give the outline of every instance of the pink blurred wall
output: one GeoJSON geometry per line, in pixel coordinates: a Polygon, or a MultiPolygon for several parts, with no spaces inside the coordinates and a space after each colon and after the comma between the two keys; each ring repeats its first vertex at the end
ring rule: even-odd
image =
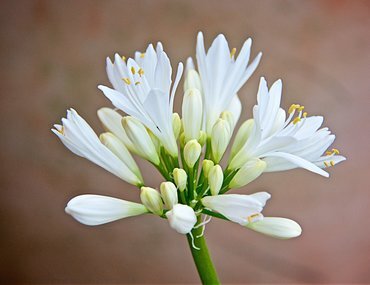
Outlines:
{"type": "MultiPolygon", "coordinates": [[[[239,47],[248,36],[253,38],[253,55],[261,50],[264,54],[260,67],[240,93],[245,106],[242,120],[250,117],[260,75],[265,75],[270,83],[281,77],[284,83],[284,107],[296,102],[305,105],[309,113],[325,115],[325,122],[337,135],[335,145],[348,157],[348,161],[330,170],[332,178],[326,179],[302,170],[264,175],[239,192],[269,191],[274,196],[265,209],[265,215],[286,216],[299,221],[304,230],[302,237],[288,241],[275,240],[219,220],[214,220],[207,228],[206,235],[221,279],[226,283],[370,283],[369,172],[369,131],[370,1],[102,1],[0,1],[0,56],[1,100],[0,109],[1,145],[0,252],[0,281],[23,283],[198,283],[198,278],[184,237],[173,232],[164,221],[152,216],[134,218],[94,228],[83,227],[64,213],[65,204],[73,196],[84,193],[102,194],[138,201],[138,191],[101,169],[69,152],[50,131],[52,124],[59,121],[68,107],[75,107],[99,133],[103,131],[95,115],[98,108],[111,105],[95,87],[100,83],[107,83],[104,58],[118,52],[129,56],[136,50],[143,50],[149,42],[162,41],[174,65],[194,53],[196,33],[201,29],[205,34],[207,45],[216,34],[225,33],[231,46],[239,47]]],[[[161,180],[146,163],[140,162],[148,184],[158,186],[161,180]]],[[[180,111],[180,91],[175,109],[180,111]]]]}

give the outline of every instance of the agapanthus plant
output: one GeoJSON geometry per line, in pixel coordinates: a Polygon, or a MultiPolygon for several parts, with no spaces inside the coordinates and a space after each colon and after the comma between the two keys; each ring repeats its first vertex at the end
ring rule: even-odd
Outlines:
{"type": "Polygon", "coordinates": [[[145,214],[156,215],[166,221],[176,232],[187,236],[192,254],[202,282],[210,284],[220,283],[210,257],[204,237],[205,225],[214,217],[233,222],[251,230],[280,239],[287,239],[299,236],[302,230],[298,223],[287,218],[263,216],[262,211],[271,194],[264,192],[245,194],[231,194],[230,190],[245,186],[265,172],[282,171],[299,167],[324,176],[330,176],[324,169],[346,159],[335,149],[328,149],[336,137],[326,128],[322,128],[323,116],[308,116],[301,105],[293,103],[287,112],[281,108],[282,82],[278,79],[269,89],[265,79],[261,77],[257,97],[257,103],[253,108],[253,117],[241,124],[232,143],[232,137],[242,110],[237,93],[257,68],[262,54],[260,53],[249,63],[252,40],[246,40],[237,57],[236,48],[230,49],[224,35],[218,35],[207,52],[204,47],[203,35],[199,32],[196,50],[197,71],[192,59],[188,58],[186,65],[182,103],[182,116],[174,112],[173,107],[175,94],[183,72],[183,64],[179,63],[173,85],[171,62],[159,42],[155,49],[151,43],[144,53],[136,52],[134,58],[126,58],[116,54],[113,62],[107,57],[106,68],[111,87],[98,86],[115,107],[98,109],[98,116],[107,132],[98,136],[81,116],[73,109],[68,110],[66,118],[52,130],[72,152],[93,162],[127,182],[139,188],[141,204],[116,198],[98,195],[79,195],[68,202],[66,212],[85,225],[95,226],[125,218],[145,214]],[[159,186],[146,184],[132,154],[147,159],[162,175],[164,180],[159,186]],[[223,157],[230,143],[231,147],[229,158],[223,157]],[[222,158],[225,162],[225,168],[220,165],[222,158]]]}

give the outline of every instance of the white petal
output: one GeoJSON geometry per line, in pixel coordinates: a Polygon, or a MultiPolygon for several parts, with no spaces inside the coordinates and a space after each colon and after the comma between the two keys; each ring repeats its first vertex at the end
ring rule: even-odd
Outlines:
{"type": "Polygon", "coordinates": [[[82,224],[93,226],[108,223],[120,219],[128,217],[140,215],[148,212],[148,210],[141,204],[136,203],[105,196],[86,194],[88,195],[81,195],[74,198],[69,201],[65,210],[69,214],[82,224]]]}
{"type": "Polygon", "coordinates": [[[252,223],[247,224],[247,227],[255,231],[277,238],[283,239],[287,239],[296,237],[301,236],[302,230],[299,224],[292,220],[284,218],[272,217],[264,217],[262,220],[252,223]]]}

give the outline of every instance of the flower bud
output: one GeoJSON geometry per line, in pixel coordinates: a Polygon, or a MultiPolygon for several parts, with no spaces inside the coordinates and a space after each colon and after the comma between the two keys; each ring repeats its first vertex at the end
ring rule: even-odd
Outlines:
{"type": "Polygon", "coordinates": [[[233,145],[231,149],[230,160],[231,161],[234,157],[245,144],[247,141],[252,131],[254,125],[254,121],[253,119],[249,119],[242,124],[236,134],[235,139],[233,145]]]}
{"type": "Polygon", "coordinates": [[[171,182],[163,182],[162,184],[161,182],[160,189],[162,198],[167,209],[172,209],[174,205],[178,203],[178,198],[176,186],[171,182]]]}
{"type": "Polygon", "coordinates": [[[97,111],[97,114],[100,120],[103,125],[104,129],[112,133],[121,140],[130,151],[136,153],[136,150],[134,146],[128,137],[125,131],[122,126],[121,122],[122,120],[122,116],[116,111],[110,108],[104,107],[97,111]]]}
{"type": "Polygon", "coordinates": [[[129,138],[135,146],[137,151],[140,156],[157,165],[161,162],[160,161],[155,147],[145,127],[136,119],[132,117],[128,116],[122,119],[122,125],[126,132],[129,138]]]}
{"type": "Polygon", "coordinates": [[[207,138],[207,134],[203,131],[200,131],[200,136],[198,140],[199,143],[202,147],[206,142],[207,138]]]}
{"type": "Polygon", "coordinates": [[[184,169],[176,168],[173,171],[173,176],[175,183],[180,191],[184,191],[186,187],[187,183],[187,174],[184,169]]]}
{"type": "Polygon", "coordinates": [[[208,177],[208,181],[210,188],[211,194],[214,196],[219,194],[217,193],[219,193],[223,183],[223,173],[222,169],[220,165],[215,165],[209,170],[208,177]]]}
{"type": "Polygon", "coordinates": [[[234,131],[235,123],[232,113],[228,111],[225,111],[221,113],[220,118],[227,121],[229,125],[231,132],[232,133],[233,129],[234,131]]]}
{"type": "Polygon", "coordinates": [[[147,131],[149,136],[151,139],[155,148],[157,153],[160,154],[161,143],[157,137],[150,129],[146,128],[147,131]]]}
{"type": "Polygon", "coordinates": [[[185,92],[190,89],[194,88],[202,92],[202,86],[200,77],[197,71],[192,67],[191,69],[190,67],[186,73],[184,84],[184,90],[185,92]]]}
{"type": "Polygon", "coordinates": [[[276,238],[283,239],[287,239],[296,237],[301,236],[302,230],[299,224],[292,220],[284,218],[272,217],[264,217],[261,221],[249,223],[246,226],[250,229],[276,238]]]}
{"type": "Polygon", "coordinates": [[[201,145],[196,141],[198,140],[189,140],[191,141],[187,142],[184,148],[184,158],[186,163],[188,167],[193,168],[195,164],[198,160],[200,156],[201,152],[201,145]]]}
{"type": "Polygon", "coordinates": [[[180,117],[178,113],[173,113],[172,116],[172,123],[174,135],[177,140],[181,132],[182,127],[182,123],[180,117]]]}
{"type": "Polygon", "coordinates": [[[208,176],[210,169],[214,166],[214,162],[210,160],[204,159],[202,163],[202,165],[203,173],[204,177],[208,178],[208,176]]]}
{"type": "Polygon", "coordinates": [[[141,189],[140,198],[143,204],[148,210],[154,214],[159,215],[159,216],[163,214],[163,204],[161,196],[158,191],[152,188],[148,187],[141,187],[141,189]]]}
{"type": "Polygon", "coordinates": [[[211,140],[212,154],[214,162],[217,163],[220,161],[229,143],[231,136],[231,134],[229,124],[226,120],[222,119],[218,119],[212,129],[211,140]]]}
{"type": "Polygon", "coordinates": [[[126,164],[129,169],[138,176],[138,177],[143,183],[143,179],[140,170],[135,161],[121,140],[118,139],[114,134],[107,132],[106,133],[102,133],[99,137],[101,142],[110,150],[122,161],[126,164]]]}
{"type": "Polygon", "coordinates": [[[231,181],[229,185],[230,188],[238,188],[246,185],[254,180],[261,175],[266,168],[266,162],[257,158],[253,158],[245,163],[238,171],[231,181]]]}
{"type": "Polygon", "coordinates": [[[183,98],[182,111],[183,125],[185,137],[185,142],[194,139],[198,139],[200,136],[200,129],[201,131],[203,113],[202,112],[203,108],[202,107],[202,98],[201,93],[196,89],[192,88],[185,91],[183,98]]]}
{"type": "Polygon", "coordinates": [[[177,204],[173,206],[172,210],[169,211],[165,214],[169,222],[169,225],[176,231],[181,234],[188,234],[192,229],[196,223],[197,219],[193,209],[190,207],[186,205],[181,204],[177,204]]]}

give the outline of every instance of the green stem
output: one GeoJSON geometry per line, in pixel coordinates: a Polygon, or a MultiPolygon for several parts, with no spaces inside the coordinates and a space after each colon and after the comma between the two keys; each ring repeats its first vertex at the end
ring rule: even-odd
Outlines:
{"type": "MultiPolygon", "coordinates": [[[[192,246],[192,238],[189,233],[187,235],[188,243],[198,272],[203,285],[204,284],[220,284],[216,271],[210,256],[204,236],[198,237],[201,233],[203,227],[201,227],[192,230],[192,234],[195,240],[195,246],[199,247],[199,250],[192,246]]],[[[198,223],[202,222],[201,221],[201,216],[198,217],[198,223]]]]}

